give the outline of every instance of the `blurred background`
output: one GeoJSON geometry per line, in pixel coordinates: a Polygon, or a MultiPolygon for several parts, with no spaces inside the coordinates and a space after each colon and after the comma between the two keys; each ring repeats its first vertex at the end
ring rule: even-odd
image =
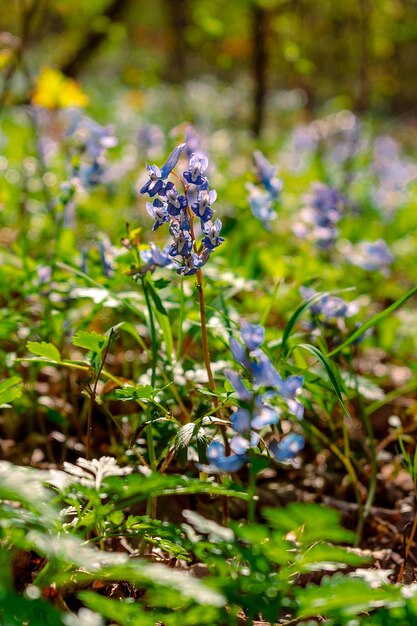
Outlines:
{"type": "MultiPolygon", "coordinates": [[[[201,116],[210,108],[221,110],[226,122],[250,129],[257,135],[270,126],[280,123],[280,116],[291,112],[303,119],[344,109],[381,115],[414,116],[416,111],[417,3],[413,0],[275,0],[153,0],[15,0],[11,3],[2,0],[0,66],[3,72],[2,104],[26,100],[43,66],[58,68],[64,75],[78,79],[93,102],[105,98],[109,104],[122,95],[124,102],[139,111],[146,105],[147,94],[161,85],[172,88],[158,95],[172,106],[168,125],[182,122],[189,93],[183,86],[199,81],[201,116]]],[[[198,106],[190,114],[198,119],[198,106]]]]}

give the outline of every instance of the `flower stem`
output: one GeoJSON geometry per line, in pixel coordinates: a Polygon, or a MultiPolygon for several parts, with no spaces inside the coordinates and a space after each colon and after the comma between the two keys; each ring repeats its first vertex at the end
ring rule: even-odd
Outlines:
{"type": "Polygon", "coordinates": [[[254,524],[255,522],[256,504],[257,500],[256,491],[256,471],[254,467],[253,458],[251,454],[249,465],[248,499],[248,524],[254,524]]]}
{"type": "MultiPolygon", "coordinates": [[[[154,389],[156,381],[157,353],[157,341],[155,325],[152,307],[147,286],[146,280],[143,276],[141,280],[149,318],[149,322],[152,350],[151,385],[154,389]]],[[[157,465],[155,447],[153,436],[153,428],[151,416],[151,408],[149,404],[146,411],[147,415],[147,419],[151,419],[151,423],[147,426],[146,431],[148,452],[150,469],[156,472],[157,465]]],[[[148,497],[146,512],[153,520],[156,516],[157,502],[156,498],[148,497]]]]}
{"type": "MultiPolygon", "coordinates": [[[[212,371],[209,348],[206,315],[204,291],[203,271],[199,269],[196,274],[197,280],[197,288],[199,301],[201,328],[203,354],[205,366],[208,378],[209,388],[214,394],[216,390],[216,386],[212,371]]],[[[220,428],[225,446],[226,454],[230,454],[230,447],[226,432],[226,426],[221,424],[220,428]]],[[[224,420],[223,414],[221,410],[217,396],[213,395],[213,403],[216,409],[216,415],[222,420],[224,420]]]]}

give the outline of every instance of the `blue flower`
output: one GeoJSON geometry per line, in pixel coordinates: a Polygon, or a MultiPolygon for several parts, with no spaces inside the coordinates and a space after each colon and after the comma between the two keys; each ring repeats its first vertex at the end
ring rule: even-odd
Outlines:
{"type": "Polygon", "coordinates": [[[230,447],[233,452],[238,455],[244,455],[249,448],[254,448],[259,444],[260,438],[257,433],[252,432],[249,439],[240,434],[235,435],[230,442],[230,447]]]}
{"type": "Polygon", "coordinates": [[[155,149],[159,150],[163,149],[165,143],[165,139],[164,134],[160,127],[156,125],[150,124],[144,124],[139,130],[137,134],[137,140],[141,148],[147,151],[153,150],[155,149]]]}
{"type": "Polygon", "coordinates": [[[270,407],[260,404],[256,409],[252,418],[252,422],[251,423],[252,429],[260,430],[267,426],[275,424],[279,422],[280,417],[277,411],[270,407]]]}
{"type": "Polygon", "coordinates": [[[312,188],[312,192],[306,198],[307,203],[301,212],[301,222],[295,223],[293,229],[295,234],[301,238],[311,238],[318,247],[324,249],[328,249],[333,246],[338,235],[337,223],[340,221],[346,201],[340,193],[332,187],[319,183],[315,183],[312,188]]]}
{"type": "Polygon", "coordinates": [[[177,269],[177,273],[181,275],[191,275],[196,274],[198,270],[202,267],[203,263],[199,255],[195,253],[191,253],[183,258],[184,264],[177,269]]]}
{"type": "Polygon", "coordinates": [[[171,233],[175,242],[171,246],[170,251],[170,255],[174,257],[179,256],[187,257],[192,252],[193,243],[191,235],[189,231],[180,229],[178,225],[177,230],[171,229],[171,233]]]}
{"type": "Polygon", "coordinates": [[[251,429],[251,415],[249,410],[243,408],[239,408],[238,410],[234,412],[231,416],[231,423],[233,430],[238,433],[249,433],[251,429]]]}
{"type": "Polygon", "coordinates": [[[241,325],[241,337],[243,341],[246,345],[249,350],[252,351],[259,347],[263,342],[265,333],[264,328],[260,325],[255,325],[251,324],[244,320],[242,320],[241,325]]]}
{"type": "Polygon", "coordinates": [[[270,194],[260,192],[257,188],[252,185],[248,185],[249,191],[249,203],[253,216],[260,221],[266,230],[271,230],[271,222],[276,218],[277,214],[273,207],[273,201],[270,194]]]}
{"type": "Polygon", "coordinates": [[[280,381],[276,386],[279,394],[282,398],[286,399],[290,399],[294,398],[301,389],[303,385],[304,380],[303,376],[299,375],[294,375],[288,377],[285,381],[280,376],[280,381]]]}
{"type": "Polygon", "coordinates": [[[153,271],[157,267],[164,267],[172,265],[172,260],[169,255],[169,251],[171,246],[168,244],[161,250],[153,243],[151,241],[149,250],[142,250],[140,254],[142,260],[144,261],[145,265],[141,267],[141,273],[144,274],[148,271],[153,271]]]}
{"type": "Polygon", "coordinates": [[[240,400],[246,402],[250,402],[252,398],[252,394],[247,388],[242,381],[239,375],[234,371],[228,368],[224,369],[224,375],[231,384],[236,392],[240,400]]]}
{"type": "Polygon", "coordinates": [[[224,239],[218,235],[221,231],[222,223],[220,219],[216,219],[214,223],[210,221],[203,223],[202,229],[206,236],[202,240],[203,245],[210,250],[212,250],[217,247],[223,243],[224,239]]]}
{"type": "Polygon", "coordinates": [[[147,202],[146,207],[148,213],[155,221],[153,225],[152,230],[154,231],[161,226],[161,225],[169,220],[169,216],[166,203],[164,203],[158,198],[156,198],[153,203],[147,202]]]}
{"type": "Polygon", "coordinates": [[[146,204],[147,210],[154,220],[153,231],[165,222],[169,222],[169,231],[173,240],[168,252],[171,257],[182,257],[182,260],[174,259],[178,274],[185,275],[193,275],[208,262],[212,251],[225,240],[219,235],[223,223],[218,219],[212,222],[213,212],[211,205],[216,199],[217,195],[215,190],[209,190],[208,180],[203,175],[208,166],[208,159],[202,154],[193,152],[189,160],[189,169],[184,173],[184,177],[188,184],[181,180],[185,192],[181,195],[172,181],[164,182],[176,165],[182,152],[186,147],[186,143],[178,145],[161,168],[156,165],[146,165],[150,180],[141,188],[141,193],[148,193],[151,197],[158,195],[154,202],[146,204]],[[194,217],[193,213],[201,219],[203,234],[200,244],[196,241],[192,224],[194,217]],[[193,212],[188,209],[191,203],[193,212]]]}
{"type": "Polygon", "coordinates": [[[246,350],[239,341],[234,338],[230,338],[230,347],[232,354],[236,361],[242,365],[245,369],[249,370],[250,364],[247,354],[246,350]]]}
{"type": "Polygon", "coordinates": [[[287,399],[286,401],[288,408],[289,412],[293,414],[298,420],[302,420],[304,415],[304,407],[298,400],[294,399],[287,399]]]}
{"type": "Polygon", "coordinates": [[[277,387],[283,382],[281,377],[267,355],[260,350],[256,350],[252,356],[254,357],[250,363],[250,371],[252,375],[254,383],[257,387],[277,387]]]}
{"type": "Polygon", "coordinates": [[[172,152],[165,163],[161,168],[155,165],[146,164],[147,171],[150,178],[140,190],[141,195],[147,193],[151,197],[164,191],[165,186],[163,182],[169,175],[176,165],[182,152],[187,145],[184,143],[176,147],[172,152]]]}
{"type": "Polygon", "coordinates": [[[269,398],[279,396],[285,400],[289,410],[293,414],[299,419],[303,419],[304,407],[299,401],[295,399],[302,387],[304,380],[302,376],[297,375],[291,376],[284,380],[280,375],[268,357],[262,351],[258,350],[251,354],[256,357],[250,361],[250,369],[255,387],[266,387],[269,389],[264,395],[269,398]]]}
{"type": "Polygon", "coordinates": [[[212,441],[207,448],[207,458],[209,462],[209,465],[205,465],[197,464],[198,469],[207,473],[231,473],[237,471],[243,467],[247,460],[247,456],[245,453],[241,454],[233,454],[229,456],[225,456],[225,449],[224,444],[218,441],[212,441]]]}
{"type": "Polygon", "coordinates": [[[148,194],[151,198],[158,194],[163,190],[164,186],[161,170],[155,165],[150,165],[146,162],[146,166],[149,177],[149,180],[143,186],[140,190],[140,194],[148,194]]]}
{"type": "Polygon", "coordinates": [[[198,153],[191,154],[191,157],[189,163],[189,169],[183,173],[185,179],[188,183],[200,186],[207,182],[206,178],[201,175],[204,173],[208,166],[208,160],[206,156],[198,153]]]}
{"type": "Polygon", "coordinates": [[[262,398],[257,398],[256,405],[252,413],[248,409],[240,408],[231,415],[231,423],[232,427],[236,432],[241,434],[248,433],[253,430],[260,430],[267,426],[278,423],[280,419],[279,413],[271,407],[267,406],[262,403],[262,398]]]}
{"type": "Polygon", "coordinates": [[[192,203],[191,208],[195,215],[200,218],[202,222],[206,222],[210,221],[213,216],[213,211],[211,208],[211,204],[216,200],[217,196],[217,192],[213,190],[204,189],[200,189],[198,194],[198,198],[196,202],[192,203]]]}
{"type": "Polygon", "coordinates": [[[167,208],[169,215],[176,217],[183,211],[186,209],[188,203],[187,198],[183,195],[179,195],[177,190],[172,182],[168,182],[165,187],[164,192],[164,196],[167,202],[167,208]]]}
{"type": "MultiPolygon", "coordinates": [[[[309,308],[314,316],[321,316],[327,320],[332,320],[337,318],[341,319],[350,317],[356,314],[359,309],[358,303],[354,301],[348,303],[341,298],[328,295],[324,295],[317,301],[312,303],[309,308]]],[[[307,300],[313,297],[317,292],[312,288],[301,287],[300,292],[303,298],[307,300]]]]}
{"type": "Polygon", "coordinates": [[[284,183],[275,176],[276,174],[277,168],[273,167],[265,157],[260,150],[256,150],[253,155],[261,182],[269,193],[272,199],[277,199],[284,183]]]}
{"type": "Polygon", "coordinates": [[[393,263],[393,257],[385,241],[381,239],[373,242],[364,241],[359,244],[350,256],[350,261],[354,264],[368,271],[381,270],[386,268],[393,263]]]}
{"type": "Polygon", "coordinates": [[[292,461],[303,448],[305,443],[304,439],[301,435],[294,433],[290,433],[282,438],[279,442],[275,441],[275,440],[269,443],[269,449],[277,461],[283,463],[292,461]]]}

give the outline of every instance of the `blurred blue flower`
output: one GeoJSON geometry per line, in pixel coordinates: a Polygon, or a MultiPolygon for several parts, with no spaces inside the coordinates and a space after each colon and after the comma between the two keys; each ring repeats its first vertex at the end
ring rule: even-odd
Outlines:
{"type": "Polygon", "coordinates": [[[232,454],[229,456],[225,456],[225,448],[224,444],[218,441],[212,441],[207,448],[207,458],[210,464],[208,465],[197,464],[198,469],[207,473],[228,473],[235,472],[242,468],[248,459],[246,453],[238,454],[232,454]]]}
{"type": "Polygon", "coordinates": [[[238,433],[249,433],[251,429],[251,414],[249,410],[244,408],[240,408],[232,414],[231,419],[231,424],[233,429],[238,433]]]}
{"type": "Polygon", "coordinates": [[[261,222],[265,229],[271,230],[271,221],[276,218],[277,213],[274,208],[274,203],[278,198],[283,186],[282,181],[276,177],[277,168],[273,167],[261,152],[258,149],[253,155],[259,180],[265,191],[261,191],[258,187],[250,183],[246,184],[249,191],[249,202],[251,209],[253,215],[261,222]]]}
{"type": "Polygon", "coordinates": [[[266,230],[271,230],[271,222],[276,218],[277,214],[273,206],[273,201],[271,197],[268,193],[262,193],[259,189],[252,185],[248,184],[247,187],[249,190],[249,203],[253,216],[260,221],[266,230]]]}
{"type": "Polygon", "coordinates": [[[227,367],[224,371],[224,375],[231,384],[236,392],[240,400],[246,402],[250,402],[252,398],[252,394],[247,388],[242,381],[240,376],[233,370],[227,367]]]}
{"type": "Polygon", "coordinates": [[[393,257],[385,241],[381,239],[374,242],[363,241],[354,248],[349,256],[351,263],[369,271],[381,270],[385,269],[393,263],[393,257]]]}
{"type": "Polygon", "coordinates": [[[264,328],[260,325],[254,325],[242,319],[241,326],[241,337],[243,341],[249,350],[252,351],[259,347],[263,343],[265,334],[264,328]]]}
{"type": "Polygon", "coordinates": [[[256,430],[260,430],[267,426],[269,426],[278,423],[280,419],[280,417],[277,411],[271,407],[266,406],[261,404],[260,406],[257,406],[252,417],[251,425],[252,429],[256,430]]]}
{"type": "Polygon", "coordinates": [[[337,239],[338,233],[337,223],[340,221],[346,201],[340,193],[332,187],[319,183],[313,184],[311,193],[306,196],[306,204],[300,213],[301,221],[294,224],[293,229],[294,233],[300,238],[312,240],[319,248],[328,249],[332,247],[337,239]]]}
{"type": "Polygon", "coordinates": [[[137,140],[140,147],[145,151],[162,150],[165,144],[165,139],[164,134],[160,127],[156,125],[150,124],[144,124],[139,130],[137,134],[137,140]]]}
{"type": "Polygon", "coordinates": [[[262,153],[260,150],[256,150],[253,155],[258,174],[261,182],[270,195],[272,199],[277,199],[284,183],[276,177],[277,168],[272,166],[262,153]]]}
{"type": "Polygon", "coordinates": [[[283,381],[269,358],[265,353],[260,350],[254,351],[252,361],[251,359],[249,370],[252,375],[254,383],[256,387],[276,387],[283,381]]]}
{"type": "Polygon", "coordinates": [[[252,432],[249,439],[240,434],[235,435],[231,440],[230,443],[231,450],[238,455],[244,455],[250,448],[254,448],[259,444],[260,438],[257,433],[252,432]]]}
{"type": "Polygon", "coordinates": [[[248,370],[249,370],[250,366],[250,362],[248,358],[247,351],[241,343],[235,338],[230,338],[230,348],[233,356],[235,360],[248,370]]]}
{"type": "Polygon", "coordinates": [[[169,255],[169,251],[171,246],[168,244],[161,250],[151,241],[149,250],[142,250],[140,253],[141,258],[145,265],[141,266],[141,273],[144,274],[149,271],[153,271],[157,267],[166,267],[172,265],[172,260],[169,255]]]}
{"type": "Polygon", "coordinates": [[[296,433],[291,433],[286,435],[278,442],[275,440],[269,442],[269,449],[277,461],[282,463],[291,462],[303,448],[305,444],[304,438],[300,435],[296,433]]]}
{"type": "MultiPolygon", "coordinates": [[[[309,308],[311,312],[314,316],[320,316],[327,320],[332,320],[338,318],[342,319],[354,316],[359,310],[359,305],[356,301],[347,302],[341,298],[329,295],[322,295],[324,296],[317,301],[312,303],[309,308]]],[[[301,287],[300,292],[305,301],[313,297],[317,292],[312,288],[301,287]]]]}

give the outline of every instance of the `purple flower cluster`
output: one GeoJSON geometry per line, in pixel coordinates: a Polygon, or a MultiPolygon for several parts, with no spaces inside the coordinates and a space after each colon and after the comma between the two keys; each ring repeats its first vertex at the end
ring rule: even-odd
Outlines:
{"type": "Polygon", "coordinates": [[[79,180],[82,186],[86,189],[93,187],[102,182],[105,174],[107,165],[106,154],[107,149],[117,145],[117,141],[111,126],[104,127],[93,120],[87,117],[81,115],[77,112],[71,112],[70,126],[66,134],[67,138],[70,142],[74,151],[71,165],[73,169],[73,177],[79,180]]]}
{"type": "Polygon", "coordinates": [[[376,176],[376,184],[372,189],[372,198],[375,205],[383,214],[386,218],[392,218],[396,210],[408,202],[410,198],[411,190],[410,188],[417,178],[417,166],[412,160],[404,156],[401,152],[400,145],[390,136],[383,135],[376,139],[373,152],[373,161],[372,166],[376,176]]]}
{"type": "Polygon", "coordinates": [[[381,239],[372,242],[362,241],[358,245],[351,249],[348,257],[350,262],[368,271],[374,271],[378,270],[383,271],[387,269],[393,262],[393,257],[385,241],[381,239]]]}
{"type": "MultiPolygon", "coordinates": [[[[233,472],[239,470],[248,460],[248,450],[258,445],[261,439],[259,434],[264,428],[279,423],[282,412],[281,407],[270,405],[278,397],[290,413],[302,420],[303,414],[303,406],[296,398],[302,388],[303,376],[291,376],[286,379],[282,378],[270,360],[260,347],[264,340],[264,330],[262,326],[242,321],[240,336],[242,341],[232,338],[230,342],[231,351],[235,359],[246,371],[246,377],[250,383],[251,389],[243,382],[241,374],[231,369],[226,369],[224,373],[239,398],[239,408],[231,415],[231,425],[235,434],[229,443],[232,454],[226,457],[224,444],[215,440],[207,448],[208,467],[200,464],[199,468],[209,473],[233,472]]],[[[304,438],[300,435],[292,433],[281,438],[279,442],[274,440],[269,445],[270,451],[279,462],[290,462],[304,446],[304,438]]]]}
{"type": "Polygon", "coordinates": [[[337,239],[338,233],[337,223],[339,222],[342,216],[342,211],[346,202],[341,194],[333,188],[320,183],[315,183],[311,192],[306,198],[307,204],[300,212],[301,221],[296,223],[293,228],[295,234],[302,239],[308,239],[314,242],[317,247],[323,249],[328,249],[332,247],[337,239]]]}
{"type": "Polygon", "coordinates": [[[276,211],[274,205],[279,197],[283,184],[281,180],[276,177],[276,168],[271,165],[262,153],[259,150],[254,152],[254,159],[258,177],[260,182],[264,189],[263,191],[257,186],[250,184],[246,185],[249,191],[249,201],[252,213],[263,225],[268,230],[270,230],[270,222],[277,217],[276,211]]]}
{"type": "MultiPolygon", "coordinates": [[[[337,320],[342,320],[354,316],[359,310],[359,305],[356,301],[348,302],[339,297],[328,295],[324,295],[320,298],[311,304],[309,308],[313,316],[329,322],[337,320]]],[[[300,292],[304,300],[308,300],[316,295],[317,292],[311,287],[301,287],[300,292]]]]}
{"type": "Polygon", "coordinates": [[[140,190],[140,194],[147,194],[155,200],[146,204],[147,211],[154,220],[153,231],[165,223],[169,223],[169,230],[173,243],[160,252],[154,245],[153,252],[154,265],[168,265],[167,258],[177,264],[177,273],[183,275],[193,275],[207,262],[212,251],[225,240],[219,235],[223,224],[220,219],[213,220],[213,212],[212,205],[217,198],[216,190],[209,190],[209,182],[205,175],[208,165],[208,159],[202,154],[192,153],[189,159],[188,167],[179,180],[183,188],[179,191],[174,183],[168,179],[176,166],[182,153],[187,148],[185,142],[176,147],[162,167],[146,164],[149,179],[140,190]],[[202,238],[198,247],[194,231],[194,221],[196,217],[200,220],[202,238]]]}

